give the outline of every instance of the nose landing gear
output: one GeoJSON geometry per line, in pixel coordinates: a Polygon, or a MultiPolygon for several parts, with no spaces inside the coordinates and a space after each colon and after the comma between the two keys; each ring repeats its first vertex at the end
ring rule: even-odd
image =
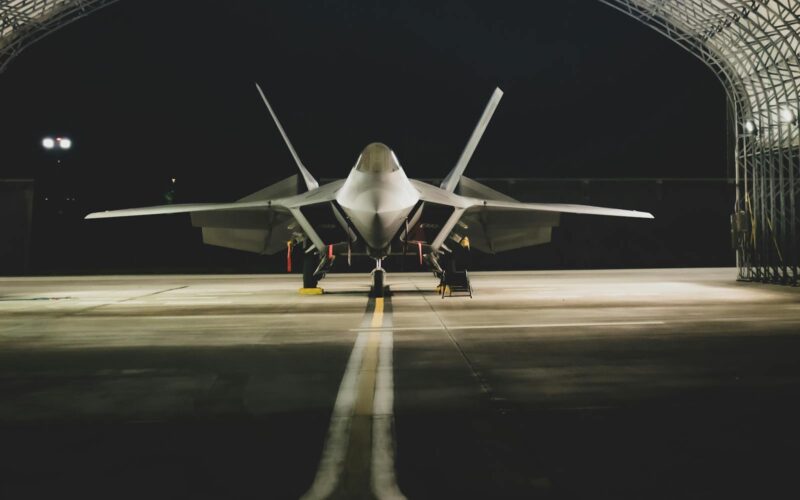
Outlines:
{"type": "Polygon", "coordinates": [[[370,292],[370,296],[379,298],[384,297],[386,292],[385,279],[385,272],[382,268],[382,259],[376,259],[376,268],[372,272],[372,287],[370,292]]]}

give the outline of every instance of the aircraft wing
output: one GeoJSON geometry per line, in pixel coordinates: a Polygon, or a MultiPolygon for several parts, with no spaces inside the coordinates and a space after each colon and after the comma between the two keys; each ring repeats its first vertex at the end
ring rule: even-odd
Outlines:
{"type": "Polygon", "coordinates": [[[654,219],[653,215],[647,212],[584,205],[545,203],[527,203],[496,200],[482,200],[474,199],[469,199],[469,204],[470,208],[481,207],[514,211],[531,211],[597,215],[638,218],[654,219]]]}
{"type": "Polygon", "coordinates": [[[629,210],[581,205],[538,203],[525,203],[494,200],[473,200],[470,207],[466,209],[460,220],[459,225],[464,236],[468,236],[471,246],[488,253],[493,253],[547,243],[551,241],[553,227],[558,227],[560,220],[560,214],[564,213],[642,218],[654,218],[650,213],[629,210]]]}
{"type": "Polygon", "coordinates": [[[275,209],[285,208],[280,203],[281,199],[273,201],[240,202],[224,203],[208,203],[186,204],[179,204],[145,207],[115,210],[96,212],[88,214],[84,219],[95,219],[114,218],[138,216],[204,212],[239,210],[257,211],[260,210],[264,211],[272,208],[272,204],[275,203],[275,209]]]}
{"type": "Polygon", "coordinates": [[[91,213],[84,218],[95,219],[190,213],[193,226],[202,228],[204,243],[263,254],[274,254],[286,248],[286,244],[296,232],[305,234],[318,250],[323,251],[325,244],[303,214],[301,209],[314,205],[332,202],[343,181],[337,181],[301,194],[282,196],[295,189],[296,175],[232,203],[214,203],[180,204],[135,208],[91,213]]]}
{"type": "Polygon", "coordinates": [[[435,251],[440,248],[448,236],[455,232],[458,237],[468,236],[471,246],[488,253],[492,253],[546,243],[550,241],[553,227],[558,227],[562,213],[640,218],[653,219],[652,213],[612,208],[570,204],[544,203],[525,203],[516,201],[477,182],[469,180],[469,193],[473,196],[462,196],[419,181],[412,181],[419,192],[421,201],[453,207],[453,212],[431,245],[435,251]]]}
{"type": "Polygon", "coordinates": [[[487,196],[478,197],[470,196],[462,196],[445,190],[418,180],[411,180],[412,184],[420,194],[420,200],[432,203],[449,206],[459,209],[468,210],[477,207],[482,207],[515,211],[531,211],[598,215],[654,219],[653,215],[647,212],[584,205],[547,203],[529,203],[519,202],[501,193],[491,190],[487,187],[470,179],[475,193],[478,187],[486,191],[487,196]]]}

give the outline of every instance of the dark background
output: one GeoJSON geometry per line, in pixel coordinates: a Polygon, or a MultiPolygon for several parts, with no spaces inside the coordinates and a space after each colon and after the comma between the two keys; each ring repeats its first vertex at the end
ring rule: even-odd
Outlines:
{"type": "Polygon", "coordinates": [[[474,178],[565,179],[556,190],[552,181],[495,181],[494,185],[523,200],[590,203],[654,211],[656,222],[566,217],[551,245],[475,261],[482,268],[546,268],[732,265],[727,216],[732,206],[733,186],[721,179],[733,175],[727,162],[724,94],[714,75],[697,60],[655,32],[597,1],[521,2],[345,2],[183,1],[123,0],[53,34],[27,49],[0,78],[0,95],[4,95],[0,135],[3,154],[0,177],[36,178],[33,272],[76,272],[255,271],[280,270],[285,256],[263,257],[204,246],[185,216],[85,222],[80,218],[90,211],[175,202],[230,201],[294,173],[295,167],[252,84],[260,81],[307,167],[319,178],[345,177],[364,145],[377,139],[393,148],[410,177],[441,178],[451,169],[495,85],[506,93],[466,173],[474,178]],[[47,134],[71,136],[75,146],[67,153],[47,153],[39,145],[47,134]]]}

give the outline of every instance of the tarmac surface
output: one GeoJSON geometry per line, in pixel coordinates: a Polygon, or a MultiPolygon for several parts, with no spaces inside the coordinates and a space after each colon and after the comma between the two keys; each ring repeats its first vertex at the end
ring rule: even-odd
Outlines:
{"type": "Polygon", "coordinates": [[[473,273],[474,298],[439,298],[431,274],[388,274],[391,297],[368,299],[369,275],[331,275],[321,282],[325,295],[299,295],[299,275],[0,278],[0,499],[60,497],[112,498],[504,498],[799,498],[800,428],[800,289],[736,282],[732,268],[546,272],[473,273]]]}

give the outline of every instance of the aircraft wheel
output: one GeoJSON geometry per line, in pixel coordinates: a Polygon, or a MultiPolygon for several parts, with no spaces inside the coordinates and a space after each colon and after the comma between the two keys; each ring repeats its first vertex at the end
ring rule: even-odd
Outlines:
{"type": "Polygon", "coordinates": [[[385,272],[381,269],[377,269],[373,271],[373,281],[372,296],[377,297],[383,297],[384,295],[385,284],[384,282],[385,272]]]}
{"type": "Polygon", "coordinates": [[[316,259],[313,257],[317,254],[305,254],[303,257],[303,288],[316,288],[319,281],[319,276],[314,274],[316,270],[317,264],[316,259]]]}

